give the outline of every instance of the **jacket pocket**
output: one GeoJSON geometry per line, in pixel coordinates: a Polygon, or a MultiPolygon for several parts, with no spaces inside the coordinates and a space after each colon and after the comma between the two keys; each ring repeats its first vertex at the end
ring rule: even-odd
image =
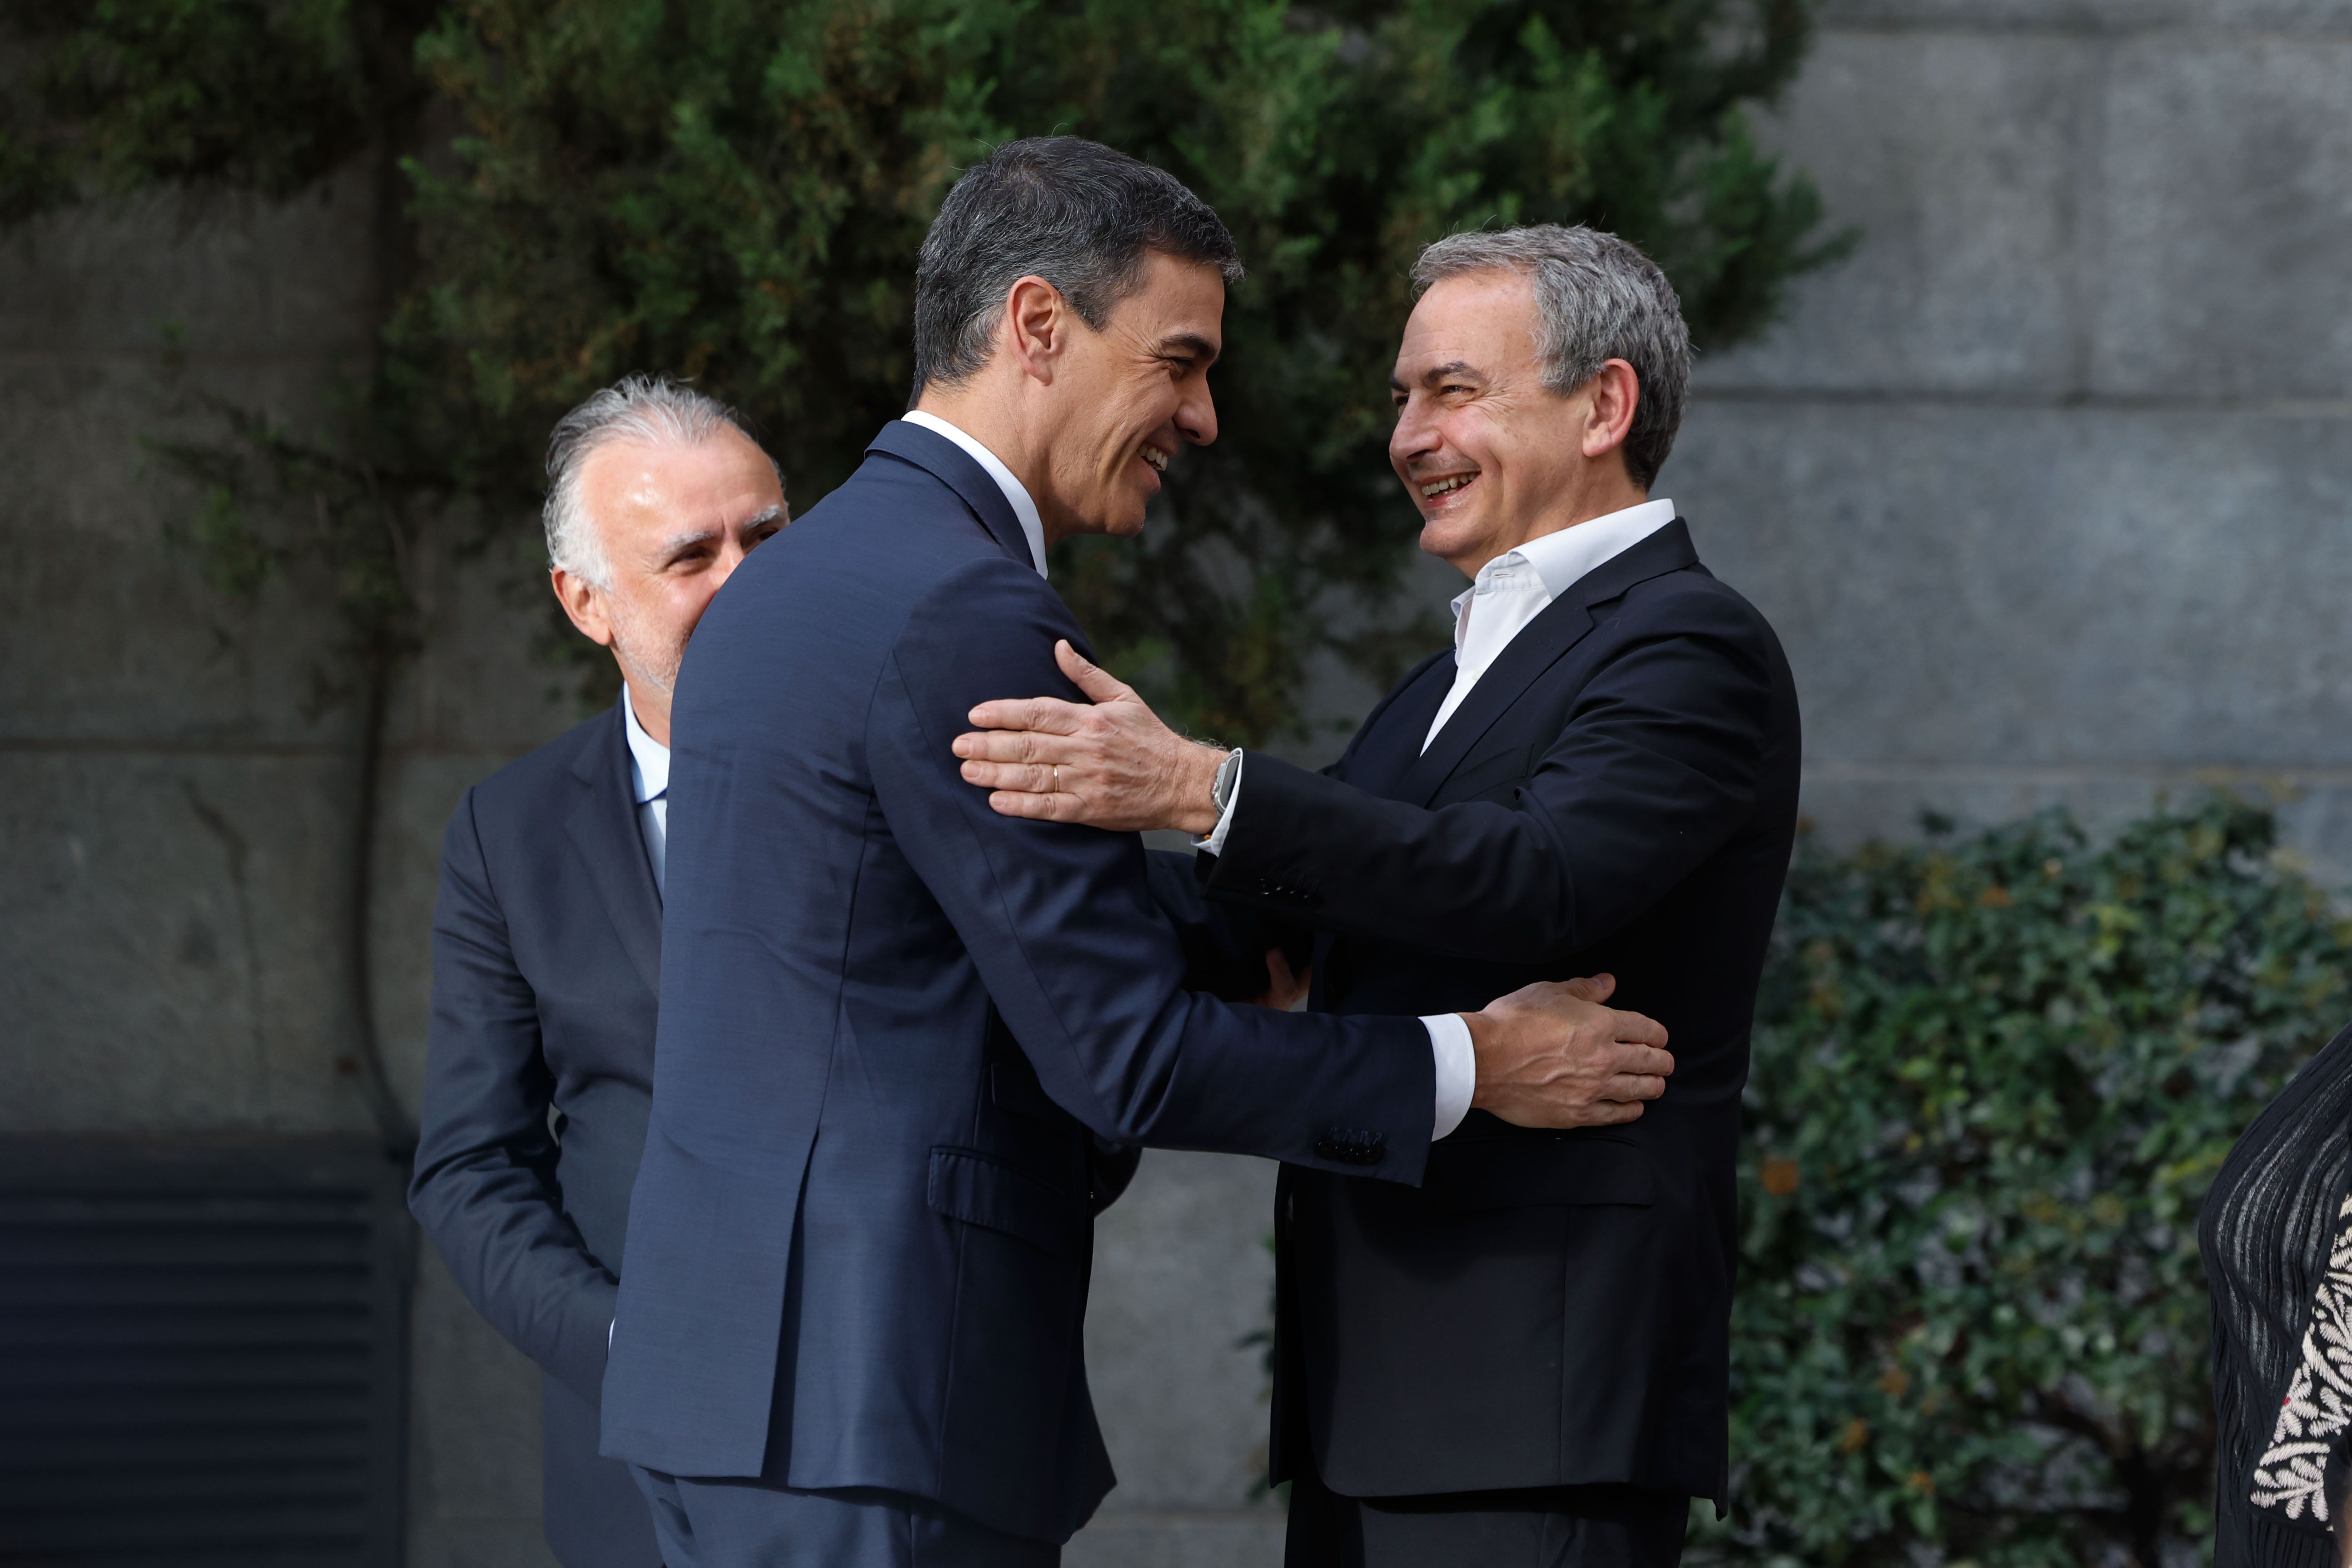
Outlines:
{"type": "Polygon", "coordinates": [[[1084,1203],[994,1158],[972,1150],[941,1145],[931,1150],[928,1190],[928,1207],[945,1217],[1013,1236],[1058,1258],[1077,1259],[1084,1252],[1087,1216],[1084,1203]]]}
{"type": "Polygon", "coordinates": [[[1427,1199],[1441,1208],[1455,1211],[1558,1206],[1651,1206],[1656,1180],[1646,1151],[1629,1142],[1582,1135],[1557,1137],[1497,1137],[1433,1145],[1422,1190],[1427,1199]]]}

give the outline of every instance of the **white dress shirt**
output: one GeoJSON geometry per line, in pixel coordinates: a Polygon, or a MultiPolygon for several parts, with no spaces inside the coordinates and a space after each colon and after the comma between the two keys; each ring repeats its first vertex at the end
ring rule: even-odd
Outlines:
{"type": "MultiPolygon", "coordinates": [[[[1432,1041],[1435,1070],[1434,1140],[1453,1132],[1466,1114],[1475,1088],[1475,1053],[1468,1027],[1458,1014],[1448,1013],[1423,1019],[1432,1041]]],[[[1039,575],[1045,576],[1045,558],[1041,520],[1033,498],[1007,466],[982,444],[947,421],[918,410],[901,417],[950,439],[974,458],[997,484],[1024,529],[1039,575]]],[[[1215,842],[1222,843],[1223,821],[1215,842]]]]}
{"type": "Polygon", "coordinates": [[[991,450],[958,427],[936,415],[921,410],[902,414],[904,420],[948,438],[979,463],[999,486],[1010,505],[1028,543],[1034,567],[1042,578],[1047,575],[1045,544],[1043,538],[1042,519],[1033,497],[1013,474],[991,450]]]}
{"type": "Polygon", "coordinates": [[[639,829],[658,893],[665,887],[667,788],[670,752],[668,747],[653,739],[641,725],[625,684],[623,703],[626,740],[631,758],[631,779],[639,829]]]}
{"type": "MultiPolygon", "coordinates": [[[[1673,501],[1662,497],[1541,536],[1486,563],[1469,589],[1451,601],[1455,625],[1456,677],[1423,742],[1423,751],[1511,640],[1574,582],[1673,520],[1675,512],[1673,501]]],[[[1433,1139],[1445,1137],[1465,1118],[1475,1089],[1475,1053],[1468,1028],[1457,1013],[1424,1017],[1436,1057],[1437,1104],[1433,1139]]],[[[1222,851],[1241,797],[1244,765],[1237,765],[1233,787],[1216,826],[1195,847],[1213,855],[1222,851]]]]}
{"type": "Polygon", "coordinates": [[[1672,500],[1659,498],[1546,534],[1493,559],[1478,570],[1470,588],[1450,601],[1454,622],[1456,677],[1423,742],[1423,751],[1511,641],[1573,583],[1672,521],[1676,513],[1672,500]]]}

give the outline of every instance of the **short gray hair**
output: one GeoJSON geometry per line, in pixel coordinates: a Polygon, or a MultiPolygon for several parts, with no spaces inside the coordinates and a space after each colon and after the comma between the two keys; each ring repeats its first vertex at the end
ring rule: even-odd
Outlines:
{"type": "Polygon", "coordinates": [[[1021,277],[1034,274],[1054,286],[1091,329],[1102,330],[1113,308],[1140,285],[1149,252],[1217,267],[1229,287],[1244,276],[1237,247],[1218,215],[1171,173],[1113,149],[1076,137],[1052,135],[1006,142],[963,173],[950,191],[919,250],[915,284],[913,398],[933,382],[950,386],[965,381],[988,361],[1008,289],[1021,277]]]}
{"type": "Polygon", "coordinates": [[[610,587],[610,559],[581,497],[582,476],[589,457],[604,447],[625,444],[691,448],[728,430],[752,440],[734,410],[687,384],[658,376],[633,374],[589,397],[560,419],[551,434],[546,459],[548,490],[542,514],[550,564],[601,589],[610,587]]]}
{"type": "Polygon", "coordinates": [[[1412,267],[1412,278],[1415,298],[1440,280],[1477,271],[1511,270],[1528,276],[1538,316],[1538,354],[1545,389],[1564,396],[1588,382],[1610,358],[1625,360],[1637,374],[1638,391],[1634,419],[1622,448],[1630,478],[1646,491],[1671,452],[1686,400],[1692,349],[1675,291],[1657,266],[1634,246],[1614,235],[1586,227],[1538,225],[1496,231],[1456,234],[1427,246],[1412,267]]]}

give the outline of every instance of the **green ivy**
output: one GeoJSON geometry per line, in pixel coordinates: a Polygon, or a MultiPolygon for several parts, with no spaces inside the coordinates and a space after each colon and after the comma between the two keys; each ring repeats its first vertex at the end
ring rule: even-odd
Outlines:
{"type": "Polygon", "coordinates": [[[1730,1520],[1700,1538],[1731,1560],[1781,1564],[1909,1564],[1922,1546],[1982,1568],[2060,1568],[2110,1560],[2157,1568],[2168,1543],[2207,1543],[2213,1442],[2207,1381],[2208,1300],[2195,1241],[2199,1203],[2234,1138],[2341,1020],[2352,972],[2352,928],[2276,847],[2268,812],[2220,800],[2183,812],[2161,811],[2097,846],[2063,815],[2041,816],[1970,838],[1837,858],[1806,847],[1793,870],[1759,1014],[1743,1168],[1743,1264],[1734,1312],[1734,1504],[1730,1520]]]}
{"type": "MultiPolygon", "coordinates": [[[[0,26],[31,67],[0,81],[0,219],[152,182],[212,183],[284,193],[366,148],[405,186],[407,226],[386,249],[382,354],[351,422],[313,465],[431,497],[509,541],[535,528],[540,455],[552,419],[591,390],[635,369],[687,375],[745,410],[783,465],[799,511],[840,481],[908,393],[908,298],[918,242],[957,171],[1002,138],[1066,130],[1102,140],[1175,171],[1226,216],[1253,270],[1229,305],[1218,445],[1179,462],[1162,514],[1139,546],[1069,545],[1055,575],[1103,654],[1197,728],[1244,742],[1289,729],[1311,659],[1333,652],[1381,679],[1444,632],[1389,601],[1418,528],[1385,464],[1386,372],[1408,304],[1403,271],[1420,244],[1458,226],[1538,220],[1597,222],[1648,246],[1675,278],[1703,347],[1730,345],[1769,322],[1787,277],[1829,256],[1811,186],[1757,152],[1743,117],[1791,78],[1809,32],[1805,0],[17,0],[0,26]]],[[[407,594],[398,552],[378,540],[370,584],[338,568],[339,591],[362,617],[407,594]]],[[[247,553],[217,574],[247,581],[252,536],[301,540],[308,524],[196,530],[247,553]]],[[[233,497],[246,512],[316,510],[315,497],[257,482],[233,497]]]]}

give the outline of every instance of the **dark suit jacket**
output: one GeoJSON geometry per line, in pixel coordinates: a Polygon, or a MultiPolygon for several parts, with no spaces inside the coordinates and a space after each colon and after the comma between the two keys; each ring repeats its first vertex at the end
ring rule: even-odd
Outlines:
{"type": "Polygon", "coordinates": [[[660,944],[660,904],[637,824],[624,723],[618,705],[467,790],[448,825],[433,931],[433,1013],[422,1122],[409,1204],[467,1295],[492,1325],[543,1368],[543,1515],[548,1543],[567,1568],[648,1568],[660,1563],[646,1503],[624,1466],[597,1455],[597,1407],[632,1188],[649,1112],[660,944]]]}
{"type": "Polygon", "coordinates": [[[1680,519],[1591,572],[1513,639],[1427,748],[1419,747],[1455,675],[1450,653],[1423,663],[1374,712],[1326,777],[1252,754],[1222,858],[1202,861],[1209,894],[1319,926],[1312,1006],[1337,1013],[1417,1014],[1471,1009],[1531,980],[1613,972],[1618,1004],[1667,1026],[1677,1066],[1664,1096],[1630,1125],[1556,1134],[1521,1131],[1479,1111],[1433,1151],[1419,1191],[1290,1168],[1280,1185],[1276,1459],[1278,1478],[1314,1469],[1335,1491],[1373,1497],[1613,1481],[1720,1499],[1727,1476],[1727,1323],[1736,1254],[1735,1152],[1757,982],[1792,845],[1799,782],[1799,714],[1788,665],[1764,618],[1701,567],[1680,519]]]}
{"type": "Polygon", "coordinates": [[[677,688],[658,1071],[604,1406],[605,1451],[672,1475],[767,1478],[796,1488],[882,1488],[932,1499],[998,1530],[1059,1542],[1085,1520],[1113,1481],[1086,1388],[1080,1333],[1091,1245],[1087,1134],[1129,1143],[1255,1153],[1411,1183],[1428,1146],[1434,1076],[1425,1030],[1412,1019],[1276,1014],[1185,991],[1182,945],[1153,903],[1137,837],[997,816],[961,778],[949,745],[976,702],[1008,692],[1076,695],[1052,660],[1055,639],[1081,633],[1034,569],[1003,493],[952,442],[894,421],[850,481],[740,566],[699,623],[677,688]]]}

